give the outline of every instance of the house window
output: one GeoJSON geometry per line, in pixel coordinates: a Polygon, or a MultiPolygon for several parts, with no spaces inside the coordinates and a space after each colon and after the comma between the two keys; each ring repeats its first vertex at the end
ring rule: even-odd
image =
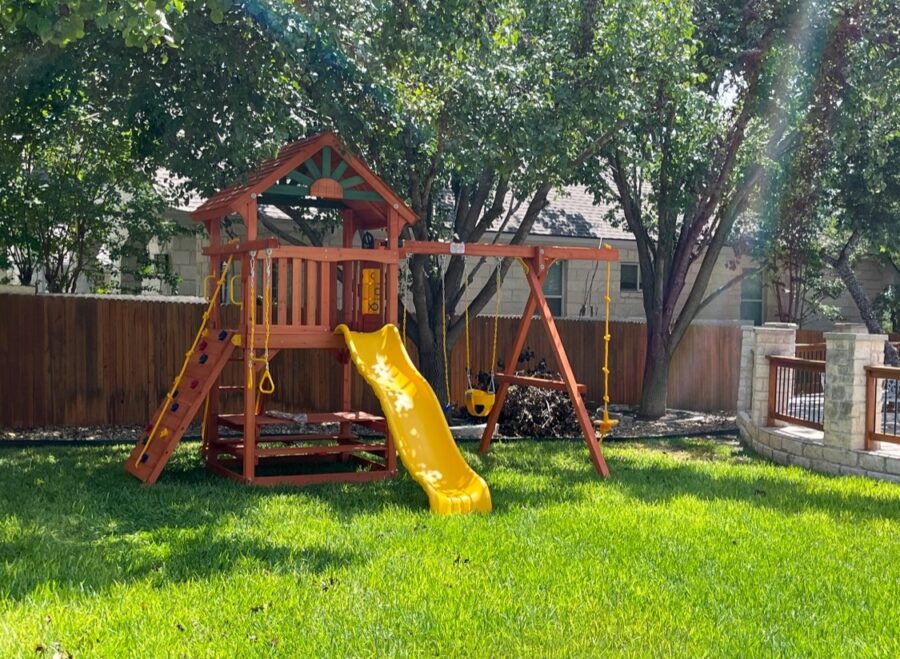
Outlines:
{"type": "MultiPolygon", "coordinates": [[[[753,321],[756,326],[762,324],[763,316],[763,289],[762,280],[759,273],[745,277],[741,282],[741,297],[740,320],[753,321]]],[[[744,269],[745,274],[748,269],[744,269]]]]}
{"type": "Polygon", "coordinates": [[[564,278],[563,274],[563,263],[558,261],[553,263],[548,272],[543,284],[543,291],[552,313],[556,317],[562,317],[564,305],[563,303],[563,282],[564,278]]]}
{"type": "Polygon", "coordinates": [[[635,263],[620,263],[620,291],[638,291],[642,290],[639,265],[635,263]]]}

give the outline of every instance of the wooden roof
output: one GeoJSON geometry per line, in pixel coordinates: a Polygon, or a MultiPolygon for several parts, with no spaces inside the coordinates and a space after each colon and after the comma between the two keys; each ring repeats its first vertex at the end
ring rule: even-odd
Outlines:
{"type": "Polygon", "coordinates": [[[192,219],[199,221],[217,219],[243,210],[255,194],[257,204],[278,204],[303,207],[345,208],[353,210],[355,220],[364,228],[378,228],[387,224],[388,209],[393,208],[404,223],[411,224],[418,220],[417,216],[389,186],[373,172],[331,132],[324,132],[284,146],[275,158],[264,160],[258,168],[248,173],[244,181],[221,190],[207,200],[191,214],[192,219]]]}

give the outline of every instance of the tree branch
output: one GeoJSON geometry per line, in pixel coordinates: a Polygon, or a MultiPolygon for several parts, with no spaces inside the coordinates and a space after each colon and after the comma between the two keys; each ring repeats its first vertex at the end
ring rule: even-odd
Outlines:
{"type": "MultiPolygon", "coordinates": [[[[521,244],[530,233],[536,220],[547,204],[547,197],[552,187],[551,182],[545,181],[538,186],[531,200],[521,223],[512,238],[509,244],[521,244]]],[[[499,294],[496,289],[495,278],[490,277],[469,305],[469,316],[477,316],[494,294],[499,294]]],[[[464,317],[460,317],[448,327],[448,342],[451,346],[458,339],[464,328],[464,317]]],[[[512,259],[504,259],[501,268],[501,285],[512,262],[512,259]]]]}
{"type": "Polygon", "coordinates": [[[257,216],[261,224],[274,235],[283,241],[295,245],[304,245],[304,243],[297,237],[285,231],[278,226],[273,218],[268,217],[264,212],[258,211],[257,216]]]}
{"type": "Polygon", "coordinates": [[[699,304],[696,309],[695,317],[715,299],[738,283],[761,272],[764,269],[760,266],[758,267],[744,270],[742,274],[737,275],[711,293],[704,299],[699,304]]]}

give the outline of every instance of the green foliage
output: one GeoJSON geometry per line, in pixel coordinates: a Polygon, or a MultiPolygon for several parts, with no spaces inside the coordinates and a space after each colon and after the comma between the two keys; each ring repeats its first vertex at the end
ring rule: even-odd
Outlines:
{"type": "Polygon", "coordinates": [[[893,284],[888,286],[878,295],[874,301],[875,312],[879,315],[882,325],[887,332],[900,332],[900,285],[893,284]]]}
{"type": "Polygon", "coordinates": [[[878,330],[871,302],[851,267],[858,256],[866,254],[890,264],[891,255],[900,253],[897,228],[900,224],[900,118],[894,101],[900,93],[897,70],[900,59],[900,20],[892,3],[849,0],[824,5],[822,34],[812,52],[803,87],[808,103],[792,103],[791,120],[796,127],[796,146],[770,186],[769,216],[761,215],[772,230],[766,248],[782,320],[802,322],[814,313],[823,315],[823,303],[846,286],[872,332],[878,330]]]}
{"type": "MultiPolygon", "coordinates": [[[[148,178],[162,166],[184,181],[174,197],[184,197],[190,187],[204,195],[236,179],[285,142],[322,128],[334,129],[407,199],[422,219],[414,236],[477,240],[516,213],[521,222],[512,239],[525,240],[552,187],[586,181],[599,199],[614,201],[640,245],[645,309],[657,343],[652,364],[671,354],[703,304],[711,272],[726,241],[743,246],[747,237],[779,213],[781,194],[804,176],[785,156],[800,140],[829,26],[851,1],[763,0],[754,3],[638,0],[499,0],[415,2],[329,0],[299,4],[277,0],[225,0],[63,3],[48,1],[8,4],[0,7],[0,81],[16,93],[0,99],[5,137],[38,131],[46,107],[52,116],[69,111],[97,117],[100,125],[128,127],[131,163],[148,178]]],[[[878,22],[852,49],[854,74],[884,85],[855,85],[837,145],[847,160],[830,168],[854,174],[844,178],[818,177],[841,201],[832,205],[855,210],[874,198],[865,213],[888,211],[877,225],[890,228],[890,196],[896,86],[896,14],[887,0],[871,0],[878,22]]],[[[443,265],[424,257],[413,260],[410,332],[427,364],[440,354],[441,299],[447,297],[450,312],[461,313],[464,268],[458,257],[443,265]]],[[[288,229],[312,241],[323,227],[301,217],[288,229]]],[[[470,297],[473,314],[484,306],[491,294],[488,286],[470,297]]],[[[885,229],[875,243],[889,251],[895,234],[885,229]]],[[[462,334],[461,322],[454,322],[447,333],[451,344],[462,334]]],[[[843,228],[849,210],[832,217],[843,228]]],[[[435,383],[442,373],[426,372],[435,383]]]]}
{"type": "Polygon", "coordinates": [[[103,124],[85,105],[55,113],[48,105],[41,113],[45,121],[27,133],[7,134],[0,157],[0,246],[16,269],[21,283],[30,284],[39,270],[51,292],[73,292],[82,275],[98,286],[104,280],[104,263],[122,256],[122,242],[134,239],[137,233],[164,239],[174,231],[173,225],[161,219],[163,201],[143,173],[133,169],[131,131],[120,126],[103,124]]]}
{"type": "Polygon", "coordinates": [[[152,185],[160,166],[178,175],[164,193],[169,203],[185,200],[191,188],[207,193],[230,182],[279,145],[306,131],[305,112],[291,63],[251,16],[228,3],[218,5],[230,19],[217,27],[205,2],[165,7],[173,12],[165,24],[166,44],[147,36],[140,49],[130,47],[131,23],[86,21],[86,33],[62,46],[55,38],[43,43],[22,20],[0,35],[0,83],[14,92],[0,98],[0,131],[3,137],[2,176],[6,182],[0,203],[4,231],[2,256],[13,256],[20,275],[29,281],[38,266],[49,271],[52,289],[70,290],[79,274],[89,275],[99,290],[117,286],[120,275],[158,278],[175,285],[172,272],[149,259],[146,246],[150,240],[165,241],[177,227],[160,218],[161,200],[152,185]],[[112,265],[124,258],[135,273],[117,273],[112,265]],[[79,212],[94,214],[76,219],[72,212],[77,201],[79,212]],[[38,185],[33,170],[48,181],[38,185]]]}
{"type": "MultiPolygon", "coordinates": [[[[145,0],[138,2],[99,0],[81,0],[77,2],[62,2],[54,0],[43,0],[35,2],[12,0],[5,0],[0,6],[0,29],[11,32],[17,31],[32,34],[45,43],[64,45],[83,38],[88,30],[95,29],[109,31],[121,36],[128,46],[146,47],[164,42],[174,42],[169,21],[182,12],[185,4],[183,0],[145,0]]],[[[210,5],[221,4],[211,0],[210,5]]]]}
{"type": "Polygon", "coordinates": [[[634,75],[639,77],[623,127],[597,158],[591,160],[581,175],[598,200],[612,204],[609,220],[626,225],[636,238],[642,281],[643,305],[648,324],[648,354],[640,413],[655,418],[665,413],[668,363],[692,320],[724,287],[707,296],[706,290],[723,249],[729,241],[740,247],[750,243],[745,234],[755,231],[751,206],[758,200],[769,169],[783,150],[787,108],[796,102],[801,83],[784,84],[785,71],[792,72],[808,55],[805,41],[797,41],[797,24],[807,24],[819,4],[774,0],[749,4],[692,2],[640,5],[631,7],[628,24],[646,25],[648,34],[634,75]]]}
{"type": "Polygon", "coordinates": [[[404,473],[399,479],[363,484],[271,489],[242,486],[203,471],[195,445],[180,447],[159,483],[149,489],[122,472],[125,448],[0,449],[0,619],[2,656],[49,656],[56,652],[80,656],[312,656],[588,656],[657,654],[679,656],[898,656],[900,644],[896,585],[900,579],[900,487],[856,477],[833,477],[757,460],[733,444],[702,439],[658,442],[610,442],[606,447],[613,479],[598,480],[581,441],[511,442],[497,444],[488,457],[465,445],[464,455],[491,485],[495,511],[489,515],[439,517],[429,513],[424,492],[404,473]]]}

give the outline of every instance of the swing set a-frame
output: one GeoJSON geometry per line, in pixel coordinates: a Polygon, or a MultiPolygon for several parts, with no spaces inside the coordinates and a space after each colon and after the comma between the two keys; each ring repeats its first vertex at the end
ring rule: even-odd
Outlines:
{"type": "MultiPolygon", "coordinates": [[[[506,356],[504,364],[515,365],[524,348],[532,323],[537,321],[546,333],[561,380],[556,380],[505,372],[492,372],[495,364],[491,364],[492,380],[496,382],[495,390],[484,392],[473,387],[469,378],[466,395],[491,394],[491,399],[478,398],[488,410],[486,424],[479,447],[480,453],[488,453],[509,388],[514,385],[565,391],[571,399],[574,411],[596,471],[605,477],[610,474],[599,442],[617,423],[608,416],[608,346],[611,339],[608,322],[610,297],[609,290],[611,263],[618,260],[618,252],[607,243],[600,248],[484,244],[407,241],[401,250],[407,254],[456,255],[465,257],[514,258],[521,264],[529,290],[529,295],[517,327],[513,342],[506,356]],[[607,289],[605,293],[606,320],[604,336],[604,362],[602,368],[605,376],[604,417],[594,425],[584,401],[585,385],[578,383],[564,346],[553,314],[544,292],[543,285],[552,264],[564,260],[607,261],[607,289]]],[[[474,416],[483,416],[479,409],[474,416]]]]}

